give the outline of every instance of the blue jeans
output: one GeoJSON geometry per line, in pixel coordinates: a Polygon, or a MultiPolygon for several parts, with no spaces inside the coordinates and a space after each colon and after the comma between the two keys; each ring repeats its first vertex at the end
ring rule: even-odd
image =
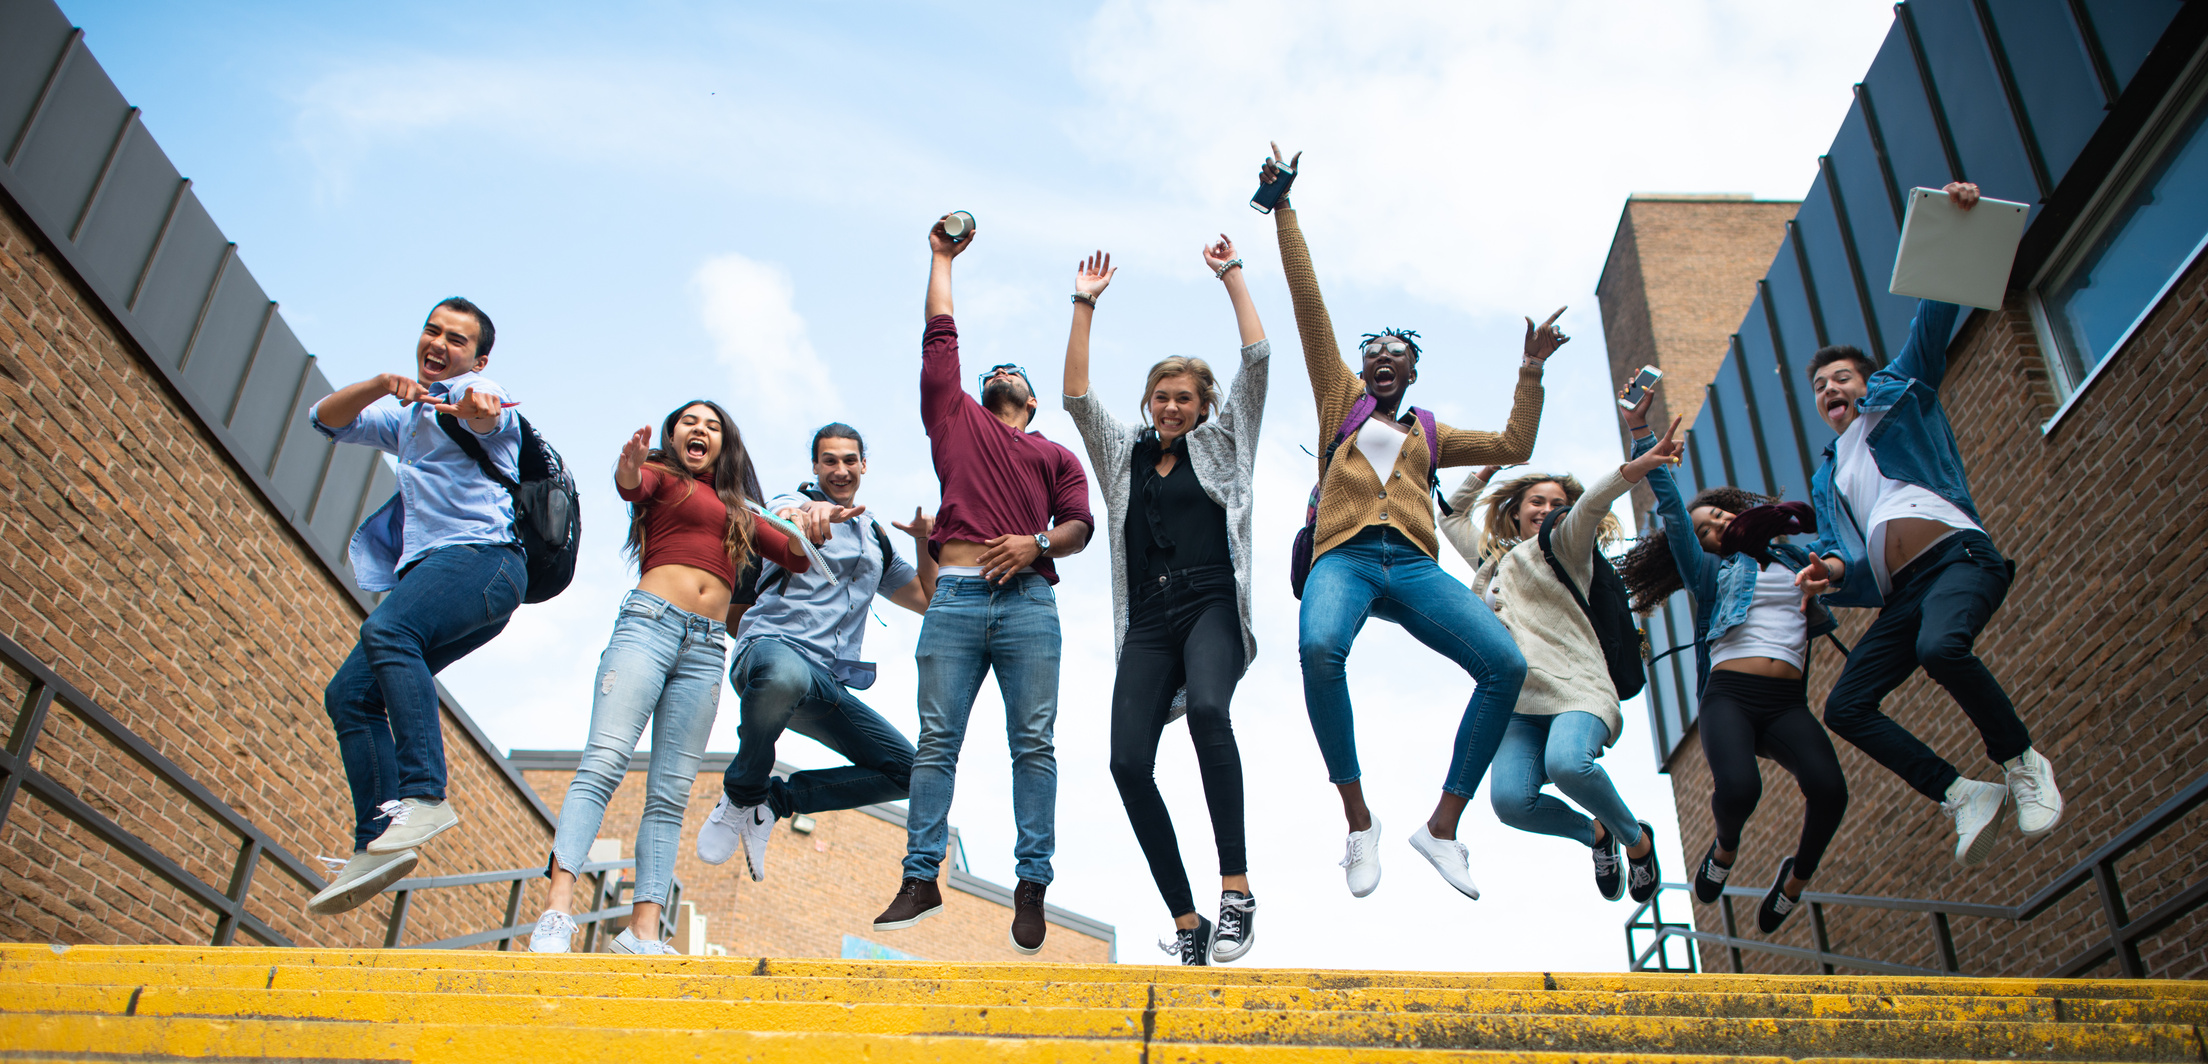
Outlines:
{"type": "Polygon", "coordinates": [[[325,711],[332,719],[355,810],[357,852],[383,832],[381,804],[403,798],[444,800],[447,777],[435,674],[497,636],[521,602],[528,578],[521,548],[510,544],[463,544],[431,550],[411,566],[360,627],[359,640],[325,689],[325,711]]]}
{"type": "Polygon", "coordinates": [[[666,902],[684,817],[700,757],[716,715],[726,643],[724,622],[684,611],[647,592],[632,589],[623,601],[612,636],[597,669],[589,739],[562,804],[551,858],[570,872],[581,869],[603,820],[606,804],[628,773],[630,761],[647,721],[654,728],[646,790],[636,843],[634,902],[666,902]]]}
{"type": "Polygon", "coordinates": [[[1477,687],[1458,726],[1444,791],[1468,798],[1473,795],[1501,740],[1525,676],[1526,663],[1512,636],[1487,606],[1402,534],[1375,526],[1325,553],[1311,566],[1301,605],[1299,648],[1308,716],[1333,784],[1347,784],[1361,779],[1345,664],[1352,644],[1369,616],[1394,621],[1424,645],[1450,658],[1474,677],[1477,687]]]}
{"type": "Polygon", "coordinates": [[[724,774],[723,789],[735,806],[767,805],[777,818],[803,813],[845,809],[908,798],[915,749],[896,728],[856,698],[827,671],[790,644],[772,637],[761,637],[748,644],[730,669],[730,685],[740,694],[741,712],[738,752],[724,774]],[[853,762],[849,766],[795,772],[787,780],[772,777],[776,743],[786,729],[816,740],[853,762]]]}
{"type": "Polygon", "coordinates": [[[1491,800],[1496,815],[1504,824],[1522,831],[1555,835],[1592,847],[1598,839],[1591,820],[1556,798],[1542,793],[1544,782],[1554,782],[1560,791],[1603,823],[1622,846],[1638,845],[1641,833],[1638,821],[1622,800],[1598,760],[1610,735],[1608,725],[1598,716],[1581,710],[1548,716],[1512,715],[1494,761],[1491,800]]]}
{"type": "Polygon", "coordinates": [[[965,737],[972,705],[985,675],[994,669],[1007,716],[1007,736],[1011,754],[1017,879],[1044,885],[1051,883],[1057,774],[1053,742],[1060,668],[1061,634],[1054,592],[1043,576],[1023,573],[1006,586],[972,576],[939,578],[917,645],[919,734],[912,774],[904,877],[936,880],[948,840],[948,816],[953,798],[957,759],[965,737]]]}

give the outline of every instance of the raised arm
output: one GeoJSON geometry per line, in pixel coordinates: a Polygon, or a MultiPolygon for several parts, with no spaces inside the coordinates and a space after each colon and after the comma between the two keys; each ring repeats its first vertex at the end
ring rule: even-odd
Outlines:
{"type": "Polygon", "coordinates": [[[1223,283],[1235,313],[1241,346],[1246,347],[1264,340],[1265,334],[1253,301],[1248,292],[1243,274],[1243,265],[1230,238],[1222,233],[1218,242],[1202,249],[1201,254],[1205,263],[1223,283]]]}
{"type": "Polygon", "coordinates": [[[1473,510],[1478,497],[1501,467],[1497,465],[1488,465],[1474,471],[1449,495],[1450,513],[1441,516],[1438,523],[1443,534],[1462,557],[1476,570],[1479,566],[1477,535],[1474,526],[1473,510]]]}
{"type": "MultiPolygon", "coordinates": [[[[1344,363],[1295,212],[1285,197],[1273,212],[1284,275],[1289,288],[1299,336],[1318,413],[1318,427],[1321,448],[1331,441],[1364,387],[1344,363]]],[[[1260,181],[1268,183],[1278,179],[1279,149],[1275,145],[1274,156],[1260,172],[1260,181]]]]}
{"type": "MultiPolygon", "coordinates": [[[[1644,479],[1655,498],[1657,514],[1664,528],[1667,547],[1683,585],[1698,599],[1707,599],[1713,591],[1717,560],[1703,549],[1670,464],[1662,464],[1651,470],[1644,479]]],[[[1624,419],[1631,437],[1633,457],[1638,458],[1653,448],[1659,439],[1645,420],[1657,389],[1652,387],[1645,390],[1640,404],[1625,412],[1624,419]]]]}
{"type": "Polygon", "coordinates": [[[1072,320],[1065,360],[1062,395],[1069,397],[1087,396],[1090,388],[1089,359],[1090,336],[1097,299],[1108,286],[1116,273],[1106,252],[1098,251],[1077,265],[1072,310],[1072,320]]]}
{"type": "Polygon", "coordinates": [[[924,429],[931,432],[965,397],[960,377],[960,365],[955,322],[951,318],[952,310],[951,287],[952,260],[974,242],[975,231],[970,229],[963,241],[952,242],[943,229],[944,219],[939,219],[930,230],[931,267],[926,299],[920,394],[924,429]]]}
{"type": "Polygon", "coordinates": [[[1201,250],[1205,264],[1223,283],[1235,312],[1241,346],[1241,360],[1225,403],[1216,414],[1222,427],[1240,442],[1235,457],[1244,470],[1253,470],[1269,382],[1269,345],[1244,279],[1245,270],[1230,239],[1222,233],[1219,242],[1201,250]]]}
{"type": "Polygon", "coordinates": [[[1544,404],[1542,378],[1546,362],[1570,337],[1555,327],[1555,322],[1567,308],[1561,308],[1538,327],[1527,317],[1522,361],[1511,410],[1501,432],[1437,425],[1442,467],[1472,465],[1514,465],[1530,460],[1544,404]]]}
{"type": "Polygon", "coordinates": [[[970,228],[963,239],[955,241],[950,238],[943,227],[949,217],[947,213],[931,227],[928,237],[931,251],[931,267],[925,303],[924,320],[953,313],[952,288],[952,260],[973,244],[979,226],[970,228]]]}

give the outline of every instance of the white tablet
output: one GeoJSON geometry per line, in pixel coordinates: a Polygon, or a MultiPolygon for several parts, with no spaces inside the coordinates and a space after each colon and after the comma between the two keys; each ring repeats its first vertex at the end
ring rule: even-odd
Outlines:
{"type": "Polygon", "coordinates": [[[2027,204],[1982,197],[1969,212],[1956,207],[1944,191],[1919,187],[1911,190],[1889,290],[1896,295],[1934,300],[1987,309],[2000,308],[2016,252],[2029,216],[2027,204]]]}

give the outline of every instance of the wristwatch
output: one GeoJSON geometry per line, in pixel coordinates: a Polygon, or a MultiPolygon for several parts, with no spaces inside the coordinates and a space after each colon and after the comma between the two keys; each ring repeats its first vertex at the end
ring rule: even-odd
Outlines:
{"type": "Polygon", "coordinates": [[[1047,533],[1038,533],[1033,537],[1041,555],[1047,556],[1052,544],[1047,533]]]}

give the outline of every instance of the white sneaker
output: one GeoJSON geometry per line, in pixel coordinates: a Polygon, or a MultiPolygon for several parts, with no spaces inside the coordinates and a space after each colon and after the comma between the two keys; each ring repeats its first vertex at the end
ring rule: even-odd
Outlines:
{"type": "Polygon", "coordinates": [[[572,938],[578,928],[568,913],[548,908],[541,916],[529,941],[529,950],[534,953],[549,954],[570,952],[572,938]]]}
{"type": "Polygon", "coordinates": [[[2054,780],[2051,763],[2034,749],[2028,748],[2022,755],[2004,764],[2009,795],[2016,805],[2016,818],[2019,831],[2027,839],[2038,838],[2052,831],[2059,822],[2063,811],[2063,802],[2054,780]]]}
{"type": "Polygon", "coordinates": [[[643,939],[635,936],[632,929],[625,929],[609,943],[611,950],[616,953],[638,955],[669,956],[680,956],[679,952],[664,942],[657,940],[643,939]]]}
{"type": "Polygon", "coordinates": [[[1427,825],[1422,822],[1410,837],[1410,844],[1427,859],[1450,885],[1471,899],[1478,900],[1480,893],[1469,874],[1469,849],[1460,841],[1438,839],[1432,835],[1427,825]]]}
{"type": "Polygon", "coordinates": [[[1954,819],[1958,839],[1955,851],[1956,860],[1966,867],[1976,866],[1988,858],[1996,838],[1991,830],[2009,793],[2004,785],[1958,777],[1947,791],[1947,798],[1941,804],[1942,810],[1954,819]]]}
{"type": "Polygon", "coordinates": [[[763,881],[766,855],[776,818],[766,805],[736,806],[724,793],[697,836],[696,848],[699,859],[712,866],[729,861],[740,844],[745,854],[748,871],[754,881],[763,881]]]}
{"type": "Polygon", "coordinates": [[[383,803],[379,808],[383,816],[389,818],[389,824],[383,833],[367,844],[366,852],[373,855],[391,854],[415,848],[458,824],[458,819],[449,802],[415,798],[407,798],[383,803]]]}
{"type": "Polygon", "coordinates": [[[1370,895],[1376,888],[1381,878],[1381,867],[1377,851],[1382,829],[1380,820],[1375,815],[1368,830],[1360,832],[1353,831],[1348,834],[1345,855],[1338,865],[1346,870],[1347,885],[1353,896],[1361,898],[1370,895]]]}
{"type": "Polygon", "coordinates": [[[354,853],[349,860],[319,857],[333,877],[327,886],[311,898],[307,906],[310,913],[326,916],[347,912],[367,902],[394,883],[406,877],[418,865],[418,854],[411,850],[391,854],[354,853]]]}

